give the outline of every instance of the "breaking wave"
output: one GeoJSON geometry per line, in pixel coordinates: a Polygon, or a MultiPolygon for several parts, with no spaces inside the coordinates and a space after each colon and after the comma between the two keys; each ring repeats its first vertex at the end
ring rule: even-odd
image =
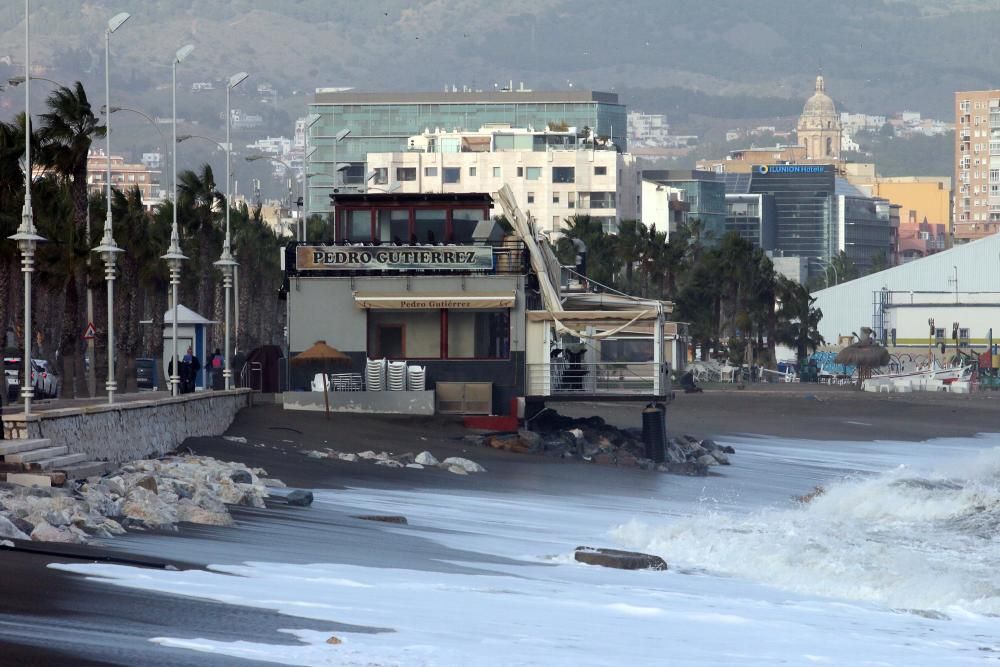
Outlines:
{"type": "Polygon", "coordinates": [[[733,575],[793,591],[876,603],[899,609],[1000,615],[1000,447],[924,472],[903,466],[873,477],[845,480],[829,485],[809,502],[786,509],[765,509],[748,514],[704,513],[661,527],[633,520],[615,529],[612,534],[625,546],[663,556],[671,565],[733,575]]]}

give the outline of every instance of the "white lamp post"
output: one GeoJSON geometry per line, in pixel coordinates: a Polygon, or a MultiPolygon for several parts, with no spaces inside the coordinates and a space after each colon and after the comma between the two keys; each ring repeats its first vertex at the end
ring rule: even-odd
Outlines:
{"type": "Polygon", "coordinates": [[[172,125],[173,199],[173,215],[170,244],[167,253],[160,258],[167,260],[170,271],[170,279],[172,299],[172,354],[170,382],[172,395],[177,396],[179,392],[178,322],[178,305],[181,264],[187,258],[183,254],[179,245],[179,238],[177,218],[177,146],[176,123],[177,119],[176,108],[176,73],[177,65],[187,57],[193,49],[193,45],[185,45],[178,50],[172,63],[172,125]]]}
{"type": "Polygon", "coordinates": [[[237,264],[231,253],[230,215],[231,185],[230,161],[231,157],[231,111],[230,100],[231,90],[238,85],[248,77],[247,72],[240,72],[230,77],[227,83],[226,96],[226,197],[225,223],[226,227],[224,244],[221,256],[214,264],[220,268],[223,274],[223,282],[225,297],[224,336],[225,352],[223,376],[226,390],[231,389],[232,375],[230,358],[231,354],[230,333],[230,316],[234,269],[237,264]]]}
{"type": "Polygon", "coordinates": [[[25,0],[25,184],[25,194],[21,222],[17,233],[8,238],[16,241],[22,255],[22,271],[24,275],[24,376],[22,390],[25,416],[30,414],[33,391],[31,361],[32,328],[31,311],[31,275],[34,270],[34,255],[37,242],[46,240],[37,234],[34,226],[31,199],[31,179],[32,175],[30,145],[31,138],[30,89],[30,33],[29,28],[30,0],[25,0]]]}
{"type": "MultiPolygon", "coordinates": [[[[110,143],[111,126],[110,122],[111,114],[106,113],[106,167],[107,205],[104,232],[101,244],[92,251],[99,253],[105,263],[105,277],[107,285],[108,335],[108,377],[106,385],[109,403],[114,403],[114,394],[117,388],[114,369],[115,346],[113,301],[116,255],[124,251],[116,246],[113,236],[112,211],[112,165],[110,143]]],[[[123,12],[116,15],[109,20],[105,36],[105,61],[106,109],[111,109],[110,100],[110,36],[131,17],[128,13],[123,12]]],[[[91,359],[92,367],[95,359],[91,359]]]]}

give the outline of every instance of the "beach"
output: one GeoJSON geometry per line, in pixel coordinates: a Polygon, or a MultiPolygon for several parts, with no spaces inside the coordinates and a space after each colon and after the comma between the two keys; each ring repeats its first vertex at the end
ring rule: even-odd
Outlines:
{"type": "MultiPolygon", "coordinates": [[[[692,478],[474,447],[456,420],[293,413],[268,404],[243,411],[226,434],[241,440],[194,438],[185,443],[194,453],[243,462],[317,495],[312,507],[235,508],[236,528],[186,526],[175,532],[134,532],[88,548],[64,547],[80,557],[4,552],[3,576],[13,593],[0,601],[0,639],[21,664],[58,663],[71,655],[76,664],[608,664],[660,664],[666,655],[672,664],[859,664],[861,654],[873,664],[977,664],[994,656],[996,585],[985,563],[995,556],[991,533],[980,534],[993,518],[997,439],[977,433],[1000,433],[997,403],[990,395],[889,397],[824,387],[765,388],[679,395],[667,410],[670,433],[714,438],[737,447],[730,466],[716,467],[708,478],[692,478]],[[470,475],[308,457],[302,452],[329,447],[346,453],[370,450],[468,457],[488,470],[470,475]],[[612,571],[573,563],[572,550],[579,545],[626,548],[662,555],[670,565],[668,573],[612,571]],[[405,527],[357,519],[366,514],[401,514],[409,520],[405,527]],[[831,490],[811,508],[792,500],[819,485],[831,490]],[[965,533],[945,526],[951,516],[967,522],[965,533]],[[123,562],[93,562],[109,555],[123,562]]],[[[639,426],[640,404],[568,404],[552,406],[564,415],[599,416],[618,426],[639,426]]]]}

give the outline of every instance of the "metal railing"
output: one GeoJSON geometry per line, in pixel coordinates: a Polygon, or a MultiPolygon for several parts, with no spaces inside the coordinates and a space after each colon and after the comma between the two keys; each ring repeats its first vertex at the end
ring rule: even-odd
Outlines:
{"type": "Polygon", "coordinates": [[[263,371],[261,362],[246,362],[240,370],[238,387],[249,388],[258,392],[262,391],[263,379],[263,371]]]}
{"type": "Polygon", "coordinates": [[[605,362],[601,363],[557,363],[527,364],[527,374],[528,394],[535,396],[586,396],[590,395],[601,396],[625,395],[646,396],[663,396],[667,390],[662,364],[650,362],[605,362]]]}

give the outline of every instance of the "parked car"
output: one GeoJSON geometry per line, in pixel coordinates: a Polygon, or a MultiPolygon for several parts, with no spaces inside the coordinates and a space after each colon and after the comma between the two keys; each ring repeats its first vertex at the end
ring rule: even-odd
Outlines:
{"type": "Polygon", "coordinates": [[[32,383],[35,397],[40,398],[54,398],[58,397],[61,385],[59,376],[54,373],[48,361],[43,359],[31,359],[32,367],[32,383]]]}
{"type": "Polygon", "coordinates": [[[20,395],[22,372],[22,362],[21,358],[15,357],[5,357],[3,360],[4,376],[3,395],[4,403],[12,403],[17,401],[20,395]]]}

